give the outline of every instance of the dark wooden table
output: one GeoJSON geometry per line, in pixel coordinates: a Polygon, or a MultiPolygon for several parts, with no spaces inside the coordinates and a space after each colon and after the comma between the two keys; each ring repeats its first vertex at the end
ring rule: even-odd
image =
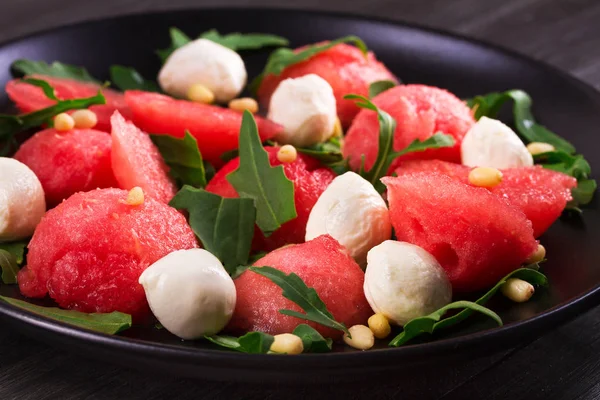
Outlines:
{"type": "MultiPolygon", "coordinates": [[[[339,386],[280,387],[266,376],[262,386],[194,381],[140,372],[93,361],[65,351],[55,349],[0,326],[0,399],[7,399],[187,399],[274,399],[329,398],[496,399],[600,399],[600,307],[561,327],[557,327],[539,339],[503,353],[470,361],[458,366],[439,366],[426,371],[417,371],[407,376],[400,376],[384,385],[355,384],[339,386]]],[[[344,11],[409,21],[465,34],[507,47],[557,66],[600,89],[600,0],[505,0],[501,1],[463,0],[302,0],[302,8],[344,11]]],[[[2,0],[0,8],[0,41],[5,41],[24,34],[69,23],[112,15],[153,10],[198,7],[237,6],[268,6],[289,7],[291,2],[280,1],[226,0],[86,0],[2,0]]]]}

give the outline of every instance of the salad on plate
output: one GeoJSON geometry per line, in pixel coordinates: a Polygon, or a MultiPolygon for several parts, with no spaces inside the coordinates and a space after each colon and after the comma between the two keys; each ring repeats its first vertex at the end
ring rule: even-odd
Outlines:
{"type": "Polygon", "coordinates": [[[498,292],[513,302],[526,302],[548,281],[539,268],[547,256],[539,237],[562,215],[580,215],[597,188],[588,163],[570,142],[535,121],[530,95],[518,89],[461,99],[444,89],[421,83],[402,83],[356,35],[291,48],[286,38],[268,34],[203,32],[196,40],[172,27],[170,48],[156,51],[163,65],[155,81],[147,79],[130,66],[112,65],[109,83],[99,80],[82,67],[56,62],[20,59],[10,66],[15,77],[4,88],[19,113],[0,115],[0,250],[1,284],[16,285],[28,301],[0,295],[1,301],[46,317],[106,334],[117,334],[137,324],[148,329],[164,329],[186,341],[209,341],[217,348],[248,353],[293,354],[330,352],[335,344],[368,351],[379,341],[395,348],[466,322],[472,314],[482,314],[501,325],[501,317],[485,304],[498,292]],[[256,51],[271,51],[262,73],[250,81],[243,56],[256,51]],[[514,120],[510,126],[497,119],[499,111],[512,102],[514,120]],[[34,300],[46,298],[55,304],[49,308],[34,300]]]}

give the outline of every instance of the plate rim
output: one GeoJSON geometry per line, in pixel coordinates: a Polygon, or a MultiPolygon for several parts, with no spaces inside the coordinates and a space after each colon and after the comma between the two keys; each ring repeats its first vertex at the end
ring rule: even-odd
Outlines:
{"type": "MultiPolygon", "coordinates": [[[[260,364],[260,369],[277,369],[283,358],[290,368],[305,367],[307,360],[319,360],[314,365],[317,371],[330,368],[338,364],[343,365],[345,369],[360,367],[370,360],[384,363],[417,356],[421,357],[432,354],[443,354],[466,347],[479,348],[484,345],[488,348],[508,347],[503,342],[517,343],[519,337],[542,337],[536,333],[556,322],[561,325],[600,304],[600,282],[591,288],[529,318],[505,325],[450,338],[446,338],[394,348],[377,349],[364,352],[337,352],[318,354],[303,354],[296,357],[287,357],[283,355],[249,354],[223,350],[181,346],[100,333],[60,322],[0,301],[0,317],[21,331],[31,328],[44,330],[64,339],[76,340],[83,345],[101,346],[114,351],[124,351],[147,357],[152,353],[167,357],[161,361],[172,361],[177,358],[198,362],[203,359],[218,363],[221,368],[232,368],[231,362],[240,363],[234,368],[244,368],[248,365],[260,364]],[[350,360],[359,366],[346,364],[350,360]]],[[[87,24],[122,20],[130,18],[166,14],[184,14],[189,12],[206,11],[218,12],[229,11],[239,12],[252,11],[262,11],[278,13],[312,15],[403,27],[456,40],[497,52],[566,79],[585,92],[600,110],[600,91],[581,79],[543,60],[534,59],[513,49],[462,34],[413,22],[371,15],[361,15],[349,12],[281,7],[190,7],[148,12],[137,11],[97,18],[88,18],[72,23],[42,29],[5,40],[0,43],[0,52],[9,46],[37,37],[81,27],[87,24]]]]}

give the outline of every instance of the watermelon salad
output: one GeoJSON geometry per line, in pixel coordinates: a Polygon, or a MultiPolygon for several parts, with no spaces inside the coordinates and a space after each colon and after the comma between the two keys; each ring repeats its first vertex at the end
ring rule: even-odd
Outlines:
{"type": "Polygon", "coordinates": [[[286,39],[275,35],[207,32],[194,39],[173,27],[170,47],[157,52],[163,64],[155,81],[146,79],[130,66],[111,66],[109,85],[92,76],[81,66],[21,59],[11,65],[14,77],[5,88],[18,113],[0,116],[0,262],[3,285],[17,285],[23,298],[0,297],[1,301],[53,319],[107,334],[116,334],[134,325],[166,330],[184,340],[203,340],[218,348],[249,353],[301,354],[329,352],[334,344],[367,351],[378,342],[396,347],[424,334],[435,335],[479,312],[502,325],[501,318],[484,304],[498,291],[514,303],[528,301],[547,281],[539,266],[547,259],[542,236],[561,215],[581,214],[597,189],[588,164],[571,143],[534,120],[530,95],[518,89],[461,99],[449,91],[423,83],[403,83],[358,37],[350,36],[290,49],[286,39]],[[243,56],[252,51],[271,51],[263,72],[249,82],[243,56]],[[514,117],[509,126],[496,118],[503,104],[513,102],[514,117]],[[27,299],[45,299],[48,307],[27,299]]]}

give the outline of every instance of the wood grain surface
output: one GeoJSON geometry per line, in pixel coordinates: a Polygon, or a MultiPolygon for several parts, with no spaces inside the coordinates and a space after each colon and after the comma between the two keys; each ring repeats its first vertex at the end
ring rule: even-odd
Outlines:
{"type": "MultiPolygon", "coordinates": [[[[533,342],[494,356],[476,359],[459,366],[443,366],[398,377],[384,385],[363,384],[295,387],[281,387],[267,377],[261,386],[256,385],[194,381],[140,372],[94,361],[52,348],[5,328],[0,330],[0,399],[257,399],[331,399],[335,398],[410,399],[600,399],[600,308],[596,308],[533,342]]],[[[299,8],[342,11],[408,21],[464,34],[512,49],[560,68],[600,89],[600,0],[511,0],[497,1],[475,0],[319,0],[288,1],[217,0],[0,0],[0,42],[41,30],[80,21],[151,10],[233,6],[299,8]]]]}

